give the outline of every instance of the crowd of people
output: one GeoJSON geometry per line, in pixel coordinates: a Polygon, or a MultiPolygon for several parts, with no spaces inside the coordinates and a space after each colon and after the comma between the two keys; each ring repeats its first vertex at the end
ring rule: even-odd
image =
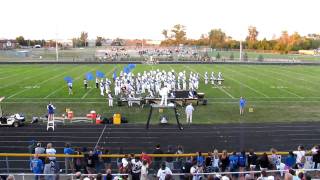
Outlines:
{"type": "MultiPolygon", "coordinates": [[[[57,154],[51,143],[47,144],[46,148],[42,147],[42,143],[37,143],[33,151],[34,156],[30,161],[30,168],[33,173],[38,174],[55,174],[53,175],[44,175],[44,180],[51,180],[56,179],[61,172],[75,174],[76,178],[83,179],[87,178],[94,179],[104,178],[105,180],[128,179],[129,177],[133,180],[145,180],[155,178],[162,180],[169,180],[173,179],[174,173],[183,173],[174,178],[198,180],[205,179],[243,179],[247,180],[256,179],[262,180],[273,179],[310,179],[310,176],[304,171],[307,153],[312,153],[312,168],[319,169],[320,161],[320,145],[314,146],[310,151],[306,151],[303,146],[298,146],[297,150],[289,152],[287,156],[281,158],[275,149],[271,149],[269,154],[265,153],[257,155],[253,150],[229,153],[225,150],[220,152],[216,149],[204,155],[200,152],[197,152],[196,156],[188,157],[155,157],[153,158],[144,151],[138,156],[134,154],[125,154],[124,157],[115,159],[108,157],[103,157],[99,156],[110,154],[109,150],[98,146],[92,149],[84,148],[86,147],[73,149],[70,144],[66,143],[64,148],[63,153],[67,155],[83,155],[83,157],[65,157],[65,170],[61,170],[56,157],[50,155],[57,154]],[[281,170],[273,173],[267,172],[269,170],[281,170]],[[40,154],[50,154],[45,158],[40,154]],[[98,176],[92,176],[89,174],[98,174],[98,176]],[[258,171],[261,173],[253,173],[253,171],[258,171]],[[204,174],[202,173],[212,173],[210,174],[204,174]]],[[[174,147],[170,145],[167,150],[163,150],[160,145],[156,145],[152,154],[184,154],[183,146],[174,147]]],[[[41,176],[37,175],[34,179],[38,180],[41,176]]],[[[122,149],[118,154],[123,154],[122,149]]]]}

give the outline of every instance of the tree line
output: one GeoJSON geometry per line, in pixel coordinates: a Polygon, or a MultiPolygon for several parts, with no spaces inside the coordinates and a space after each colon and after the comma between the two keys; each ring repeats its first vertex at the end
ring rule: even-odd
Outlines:
{"type": "MultiPolygon", "coordinates": [[[[248,29],[248,34],[246,38],[242,43],[243,49],[262,50],[270,50],[277,51],[283,53],[287,53],[291,51],[306,50],[316,49],[320,48],[320,34],[309,34],[306,36],[302,36],[297,32],[290,34],[286,31],[282,31],[280,37],[275,38],[271,40],[267,40],[265,37],[263,40],[258,40],[259,33],[256,27],[250,26],[248,29]]],[[[240,49],[240,41],[235,40],[220,29],[214,29],[210,30],[207,34],[202,34],[199,39],[187,39],[186,27],[180,24],[172,26],[172,29],[168,30],[166,29],[162,31],[165,39],[161,43],[162,46],[177,46],[181,44],[185,45],[198,46],[208,46],[215,49],[240,49]]]]}

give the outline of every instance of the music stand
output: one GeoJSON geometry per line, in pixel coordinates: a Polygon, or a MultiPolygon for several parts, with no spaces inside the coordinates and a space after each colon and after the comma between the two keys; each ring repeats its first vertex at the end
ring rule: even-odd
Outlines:
{"type": "Polygon", "coordinates": [[[155,104],[151,104],[150,107],[150,109],[147,121],[146,128],[147,129],[149,129],[149,126],[151,118],[153,111],[153,109],[163,108],[164,109],[173,109],[175,114],[175,116],[179,130],[183,130],[183,128],[179,121],[179,118],[177,112],[176,105],[171,106],[167,106],[155,104]]]}

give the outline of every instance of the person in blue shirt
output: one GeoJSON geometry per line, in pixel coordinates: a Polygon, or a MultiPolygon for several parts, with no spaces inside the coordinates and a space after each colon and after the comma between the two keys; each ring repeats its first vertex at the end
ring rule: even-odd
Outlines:
{"type": "Polygon", "coordinates": [[[204,159],[205,161],[204,157],[203,157],[201,152],[198,152],[198,155],[196,161],[197,159],[197,163],[199,166],[203,166],[204,164],[204,159]]]}
{"type": "Polygon", "coordinates": [[[239,156],[235,153],[237,152],[233,152],[231,156],[229,156],[229,159],[230,163],[229,164],[231,173],[232,172],[236,172],[238,170],[239,164],[239,156]]]}
{"type": "Polygon", "coordinates": [[[38,158],[38,154],[35,154],[33,159],[30,162],[30,168],[33,173],[37,175],[35,175],[35,180],[36,180],[40,179],[40,175],[38,174],[42,174],[44,166],[43,161],[38,158]]]}
{"type": "Polygon", "coordinates": [[[53,106],[51,102],[49,102],[48,106],[47,104],[48,115],[48,119],[49,121],[53,120],[55,107],[53,106]]]}
{"type": "MultiPolygon", "coordinates": [[[[73,158],[69,157],[66,157],[65,160],[65,173],[68,173],[68,170],[71,169],[71,172],[74,173],[75,173],[74,169],[73,158]]],[[[73,148],[71,148],[69,143],[67,143],[65,144],[64,153],[66,155],[71,155],[75,154],[75,152],[73,148]]]]}
{"type": "Polygon", "coordinates": [[[296,163],[296,159],[292,151],[291,150],[285,160],[286,169],[292,169],[290,168],[294,167],[295,163],[296,163]]]}
{"type": "Polygon", "coordinates": [[[242,97],[241,96],[239,101],[240,109],[240,115],[244,115],[244,109],[246,104],[246,100],[242,97]]]}

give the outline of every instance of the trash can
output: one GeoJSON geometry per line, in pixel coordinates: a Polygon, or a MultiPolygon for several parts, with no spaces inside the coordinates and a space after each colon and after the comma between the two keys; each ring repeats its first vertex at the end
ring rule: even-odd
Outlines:
{"type": "Polygon", "coordinates": [[[113,124],[118,125],[122,124],[121,123],[121,114],[117,113],[115,115],[114,113],[113,120],[113,124]]]}

